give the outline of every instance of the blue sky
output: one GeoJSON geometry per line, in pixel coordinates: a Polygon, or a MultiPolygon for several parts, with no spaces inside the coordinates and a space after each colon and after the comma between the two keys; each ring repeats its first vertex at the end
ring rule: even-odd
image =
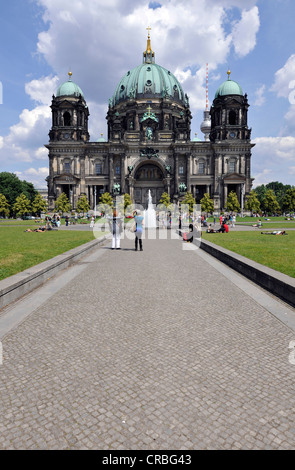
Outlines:
{"type": "Polygon", "coordinates": [[[146,46],[146,27],[151,26],[152,47],[156,54],[156,62],[173,72],[181,82],[184,90],[189,96],[193,117],[191,138],[197,132],[199,138],[203,138],[200,130],[205,102],[206,61],[209,63],[209,99],[211,104],[217,87],[225,80],[228,67],[232,70],[231,78],[239,82],[250,103],[248,124],[252,129],[252,138],[255,143],[252,159],[252,175],[255,179],[254,186],[272,181],[295,185],[295,105],[290,98],[292,90],[289,86],[295,78],[295,44],[291,39],[294,34],[295,1],[289,0],[166,0],[149,2],[144,0],[94,0],[84,3],[79,0],[13,0],[2,5],[0,23],[0,79],[3,91],[3,102],[0,106],[0,171],[10,171],[40,187],[46,187],[45,178],[48,173],[48,156],[45,148],[51,123],[50,102],[59,85],[67,80],[67,73],[71,67],[74,81],[82,88],[90,110],[90,133],[92,142],[102,134],[106,137],[106,116],[108,101],[124,73],[142,62],[142,53],[146,46]]]}

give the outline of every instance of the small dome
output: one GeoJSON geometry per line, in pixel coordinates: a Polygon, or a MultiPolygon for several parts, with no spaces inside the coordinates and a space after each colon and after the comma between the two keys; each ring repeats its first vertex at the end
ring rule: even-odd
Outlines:
{"type": "Polygon", "coordinates": [[[201,138],[200,140],[197,136],[197,133],[195,133],[195,137],[193,138],[192,142],[201,142],[201,138]]]}
{"type": "Polygon", "coordinates": [[[63,96],[73,96],[78,98],[80,95],[84,100],[84,95],[80,87],[75,83],[71,80],[71,71],[69,74],[69,80],[65,82],[58,88],[56,96],[58,97],[63,96]]]}
{"type": "Polygon", "coordinates": [[[97,140],[96,142],[106,142],[106,141],[103,136],[103,134],[101,134],[101,135],[97,140]]]}
{"type": "Polygon", "coordinates": [[[241,86],[236,82],[232,80],[227,80],[223,83],[222,83],[216,92],[215,97],[216,99],[218,96],[237,95],[243,96],[243,92],[241,86]]]}

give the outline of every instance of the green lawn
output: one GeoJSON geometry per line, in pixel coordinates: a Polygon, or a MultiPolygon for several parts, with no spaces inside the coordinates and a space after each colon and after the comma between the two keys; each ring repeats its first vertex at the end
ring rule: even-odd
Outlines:
{"type": "Polygon", "coordinates": [[[59,231],[55,230],[41,233],[37,232],[24,232],[27,227],[32,228],[30,222],[20,227],[10,227],[0,226],[0,280],[22,271],[28,268],[90,241],[94,239],[93,231],[86,232],[82,231],[59,231]]]}
{"type": "Polygon", "coordinates": [[[202,238],[253,260],[295,278],[295,231],[289,231],[288,234],[283,236],[279,235],[262,235],[260,230],[256,232],[230,232],[226,234],[218,233],[214,234],[202,233],[202,238]]]}

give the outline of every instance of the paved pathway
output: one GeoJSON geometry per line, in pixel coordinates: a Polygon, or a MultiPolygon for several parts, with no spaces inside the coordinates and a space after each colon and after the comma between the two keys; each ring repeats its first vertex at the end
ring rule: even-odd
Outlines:
{"type": "MultiPolygon", "coordinates": [[[[295,332],[278,319],[243,290],[243,283],[252,289],[250,283],[218,263],[201,251],[182,251],[182,240],[144,240],[144,252],[133,252],[133,241],[123,240],[121,251],[111,251],[108,246],[100,248],[92,255],[48,282],[45,286],[2,312],[0,321],[17,311],[30,314],[3,337],[3,363],[0,367],[0,449],[7,449],[240,449],[292,449],[295,445],[295,366],[289,362],[289,342],[295,339],[295,332]],[[240,283],[233,283],[233,275],[240,283]]],[[[280,308],[293,315],[295,311],[278,302],[280,308]]],[[[277,302],[268,297],[270,305],[277,302]]]]}

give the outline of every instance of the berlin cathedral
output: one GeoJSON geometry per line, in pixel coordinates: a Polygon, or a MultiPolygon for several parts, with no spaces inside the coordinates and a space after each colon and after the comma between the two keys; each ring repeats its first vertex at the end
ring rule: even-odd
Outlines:
{"type": "Polygon", "coordinates": [[[50,210],[54,209],[55,202],[61,193],[66,193],[74,210],[80,195],[87,195],[92,210],[98,204],[100,195],[108,191],[113,197],[129,193],[134,204],[147,205],[148,192],[151,191],[153,203],[158,204],[163,192],[168,192],[172,203],[179,204],[187,191],[192,192],[197,204],[207,192],[214,202],[215,211],[220,211],[224,208],[228,193],[235,190],[241,205],[252,188],[251,169],[251,130],[248,126],[248,101],[239,84],[229,78],[218,87],[210,111],[207,103],[201,128],[205,139],[191,138],[191,117],[189,99],[176,77],[169,71],[155,62],[155,54],[151,47],[151,39],[148,33],[147,47],[143,54],[142,64],[127,72],[119,82],[109,102],[107,115],[108,135],[106,141],[102,136],[92,143],[88,130],[89,111],[82,89],[72,81],[71,72],[68,80],[59,87],[52,99],[52,125],[49,135],[49,142],[46,146],[49,152],[48,200],[50,210]]]}

